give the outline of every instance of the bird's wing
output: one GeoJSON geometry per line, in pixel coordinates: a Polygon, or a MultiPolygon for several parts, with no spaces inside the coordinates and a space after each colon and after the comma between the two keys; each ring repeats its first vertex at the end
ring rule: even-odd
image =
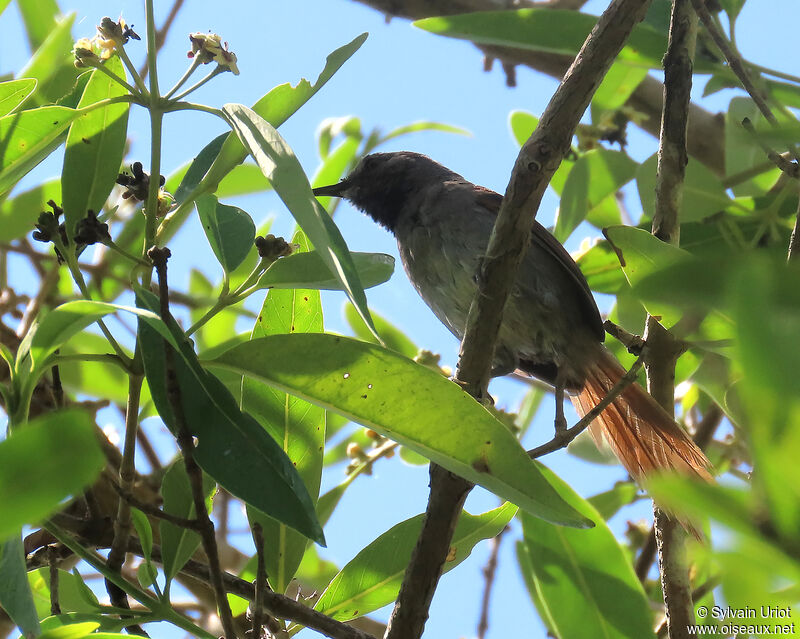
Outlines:
{"type": "MultiPolygon", "coordinates": [[[[557,263],[562,267],[576,286],[576,292],[582,309],[586,318],[599,341],[603,341],[605,334],[600,314],[587,282],[580,269],[563,245],[544,227],[539,222],[534,220],[531,235],[531,242],[554,258],[557,263]]],[[[476,186],[476,197],[481,205],[496,216],[499,211],[503,196],[498,193],[484,187],[476,186]]]]}

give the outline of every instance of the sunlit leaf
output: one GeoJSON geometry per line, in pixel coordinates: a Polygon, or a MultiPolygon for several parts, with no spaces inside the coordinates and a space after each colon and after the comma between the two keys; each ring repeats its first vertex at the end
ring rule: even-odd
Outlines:
{"type": "MultiPolygon", "coordinates": [[[[324,454],[326,417],[324,409],[257,381],[245,378],[242,382],[242,408],[252,414],[282,449],[295,466],[315,506],[319,494],[324,454]]],[[[294,333],[317,333],[323,331],[323,311],[318,291],[293,287],[289,290],[272,290],[267,295],[252,330],[251,339],[272,335],[294,333]]],[[[262,524],[265,546],[265,561],[271,587],[278,592],[285,592],[301,561],[307,545],[306,539],[274,519],[250,507],[247,514],[250,521],[262,524]]],[[[302,231],[298,231],[292,239],[299,247],[300,252],[291,257],[307,257],[310,246],[302,231]]],[[[317,512],[323,526],[325,521],[317,512]]]]}
{"type": "Polygon", "coordinates": [[[2,534],[4,541],[0,542],[0,573],[3,577],[0,581],[0,605],[17,627],[30,636],[38,636],[40,632],[38,617],[30,587],[28,582],[25,555],[20,530],[14,532],[6,532],[2,534]]]}
{"type": "MultiPolygon", "coordinates": [[[[190,343],[174,323],[171,330],[179,347],[174,353],[172,362],[179,387],[182,412],[187,427],[197,440],[194,455],[200,467],[233,495],[290,526],[319,543],[324,543],[324,537],[307,490],[293,465],[279,446],[250,415],[241,411],[234,397],[221,381],[201,366],[190,343]]],[[[139,335],[146,377],[154,402],[162,419],[176,437],[179,430],[172,404],[167,394],[165,351],[166,346],[163,337],[145,322],[139,322],[139,335]]],[[[137,291],[137,303],[140,307],[157,308],[158,300],[150,293],[141,289],[137,291]]]]}
{"type": "Polygon", "coordinates": [[[220,203],[214,195],[206,194],[196,200],[197,209],[205,234],[214,253],[226,273],[230,273],[240,265],[253,247],[255,236],[255,225],[251,217],[240,208],[220,203]]]}
{"type": "Polygon", "coordinates": [[[287,143],[272,125],[252,110],[241,105],[227,104],[223,108],[237,134],[309,239],[327,265],[341,283],[343,288],[367,324],[374,331],[364,292],[348,248],[339,230],[327,213],[316,200],[300,163],[287,143]]]}
{"type": "Polygon", "coordinates": [[[557,496],[541,474],[541,465],[530,460],[510,430],[461,389],[438,373],[383,348],[348,338],[324,334],[292,334],[265,337],[227,351],[209,364],[236,371],[339,413],[415,450],[429,459],[465,478],[479,484],[536,515],[563,525],[584,526],[586,521],[557,496]],[[448,424],[469,424],[469,428],[441,428],[448,424]],[[407,388],[415,388],[413,397],[408,395],[407,388]]]}
{"type": "Polygon", "coordinates": [[[62,134],[79,113],[73,109],[57,106],[49,106],[10,114],[0,119],[0,196],[8,192],[16,182],[48,156],[60,143],[62,134]]]}
{"type": "Polygon", "coordinates": [[[0,117],[7,115],[15,110],[21,104],[22,104],[35,88],[37,83],[36,79],[30,78],[23,78],[25,79],[11,80],[0,83],[0,117]]]}
{"type": "Polygon", "coordinates": [[[593,636],[624,639],[654,637],[652,612],[641,584],[620,545],[598,512],[564,483],[545,469],[547,475],[565,500],[595,523],[594,529],[582,531],[553,525],[524,513],[520,515],[534,582],[541,601],[554,630],[561,639],[579,639],[585,636],[587,626],[593,628],[593,636]]]}
{"type": "MultiPolygon", "coordinates": [[[[403,577],[422,525],[423,515],[418,515],[395,526],[366,546],[336,575],[315,605],[315,609],[337,620],[345,621],[365,615],[395,600],[403,577]]],[[[498,508],[480,515],[472,515],[464,511],[459,518],[451,543],[455,557],[448,557],[444,567],[446,573],[467,558],[476,544],[483,539],[494,537],[502,531],[517,511],[514,505],[506,504],[498,508]]]]}
{"type": "MultiPolygon", "coordinates": [[[[78,221],[87,216],[87,211],[100,212],[116,181],[122,161],[126,140],[129,103],[111,105],[81,114],[71,125],[67,138],[61,181],[64,214],[68,239],[72,240],[78,221]]],[[[103,100],[125,95],[127,90],[100,70],[94,70],[87,84],[78,107],[83,108],[103,100]]],[[[105,62],[106,69],[124,78],[124,68],[118,57],[114,56],[105,62]]]]}
{"type": "Polygon", "coordinates": [[[4,514],[0,523],[0,540],[15,535],[24,524],[35,524],[53,512],[66,497],[77,494],[93,481],[104,465],[105,459],[97,442],[93,423],[86,412],[74,410],[48,414],[14,430],[11,436],[0,444],[0,499],[4,514]]]}
{"type": "MultiPolygon", "coordinates": [[[[297,253],[278,260],[271,265],[259,279],[256,285],[260,288],[306,288],[318,290],[342,290],[342,283],[331,271],[318,251],[297,253]]],[[[391,277],[394,269],[394,259],[391,255],[376,253],[352,253],[353,264],[365,289],[384,283],[391,277]]]]}

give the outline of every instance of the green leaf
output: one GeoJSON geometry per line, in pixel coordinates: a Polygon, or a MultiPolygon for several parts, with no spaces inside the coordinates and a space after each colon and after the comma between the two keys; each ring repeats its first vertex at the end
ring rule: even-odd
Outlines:
{"type": "Polygon", "coordinates": [[[531,600],[543,624],[547,630],[548,636],[557,637],[552,620],[539,592],[538,592],[534,578],[530,555],[526,544],[522,541],[517,541],[515,546],[516,556],[521,573],[531,600]]]}
{"type": "MultiPolygon", "coordinates": [[[[330,269],[318,251],[310,251],[291,255],[280,259],[273,263],[257,281],[258,288],[305,288],[319,290],[342,290],[342,283],[330,269]]],[[[394,258],[388,254],[376,253],[351,253],[353,264],[365,289],[381,284],[389,280],[394,270],[394,258]]]]}
{"type": "MultiPolygon", "coordinates": [[[[647,276],[681,260],[685,260],[689,254],[685,251],[662,241],[643,229],[627,226],[616,226],[605,229],[604,234],[618,253],[624,274],[631,285],[635,285],[647,276]]],[[[674,303],[653,302],[655,303],[645,303],[645,307],[650,314],[659,317],[662,324],[667,328],[671,328],[683,315],[675,309],[674,303]]]]}
{"type": "Polygon", "coordinates": [[[554,231],[555,237],[563,243],[577,226],[585,219],[590,210],[601,203],[606,197],[615,193],[635,176],[637,165],[625,152],[596,149],[587,152],[576,161],[565,181],[554,231]]]}
{"type": "Polygon", "coordinates": [[[52,200],[56,202],[61,202],[61,194],[60,179],[48,181],[21,193],[10,199],[3,201],[0,205],[0,241],[7,242],[17,239],[32,231],[40,213],[43,209],[46,201],[52,200]]]}
{"type": "MultiPolygon", "coordinates": [[[[656,257],[655,267],[647,266],[629,276],[635,294],[648,309],[659,310],[669,325],[680,322],[678,333],[681,337],[693,334],[692,341],[717,341],[724,347],[726,341],[733,339],[735,332],[735,322],[723,294],[729,285],[729,276],[736,267],[735,263],[741,259],[699,259],[673,247],[661,256],[659,265],[657,251],[668,245],[657,246],[643,236],[635,237],[635,242],[641,242],[639,250],[649,252],[650,258],[656,257]]],[[[630,253],[638,263],[642,255],[630,253]]],[[[714,344],[706,344],[710,348],[714,344]]]]}
{"type": "MultiPolygon", "coordinates": [[[[372,313],[373,318],[378,332],[381,336],[386,347],[410,359],[416,357],[420,349],[403,332],[381,316],[372,313]]],[[[357,337],[365,341],[375,342],[375,338],[364,324],[356,309],[350,303],[346,303],[344,310],[346,320],[351,329],[357,337]]]]}
{"type": "Polygon", "coordinates": [[[425,131],[437,131],[455,134],[465,136],[471,136],[471,133],[466,129],[456,126],[438,122],[430,121],[418,121],[410,124],[398,127],[381,137],[380,142],[381,144],[385,142],[407,134],[425,131]]]}
{"type": "MultiPolygon", "coordinates": [[[[360,142],[363,138],[363,133],[360,118],[353,116],[345,116],[341,117],[326,118],[320,125],[318,133],[318,149],[321,158],[326,161],[330,155],[331,149],[331,144],[334,138],[341,134],[345,136],[345,141],[350,140],[360,142]]],[[[321,185],[334,183],[332,180],[318,183],[321,185]]]]}
{"type": "MultiPolygon", "coordinates": [[[[298,473],[283,451],[253,418],[240,410],[233,396],[219,379],[205,370],[199,363],[191,345],[174,323],[171,328],[180,347],[173,362],[178,384],[181,390],[181,402],[186,423],[198,443],[194,451],[198,465],[234,496],[283,522],[317,542],[324,544],[324,537],[308,493],[298,473]]],[[[139,333],[145,372],[153,399],[161,417],[174,435],[178,432],[171,404],[166,391],[165,366],[165,346],[163,338],[147,323],[139,321],[139,333]]],[[[141,288],[137,293],[137,305],[153,309],[159,305],[155,296],[141,288]]]]}
{"type": "Polygon", "coordinates": [[[555,632],[560,639],[584,639],[587,627],[592,627],[592,636],[625,639],[653,637],[653,616],[646,596],[623,550],[599,513],[588,503],[548,470],[544,469],[545,474],[568,503],[596,524],[591,530],[578,530],[555,526],[522,512],[520,516],[536,589],[555,632]]]}
{"type": "MultiPolygon", "coordinates": [[[[128,395],[128,377],[124,369],[107,361],[66,360],[60,359],[59,366],[62,383],[65,390],[105,399],[123,406],[126,402],[128,395]]],[[[68,343],[60,348],[59,355],[109,354],[111,347],[104,336],[84,331],[71,337],[68,343]]]]}
{"type": "MultiPolygon", "coordinates": [[[[196,188],[218,155],[225,140],[230,134],[224,133],[216,137],[207,144],[193,160],[185,172],[179,185],[174,192],[176,203],[180,204],[185,201],[186,197],[196,188]]],[[[175,188],[170,185],[174,178],[171,177],[165,185],[169,189],[175,188]]]]}
{"type": "Polygon", "coordinates": [[[56,0],[18,0],[17,4],[27,33],[30,49],[36,49],[41,45],[54,28],[57,22],[57,16],[61,13],[56,0]]]}
{"type": "Polygon", "coordinates": [[[131,518],[135,529],[143,550],[144,558],[149,561],[151,557],[153,545],[153,533],[147,516],[140,510],[133,508],[131,511],[131,518]]]}
{"type": "MultiPolygon", "coordinates": [[[[0,573],[3,577],[0,581],[0,605],[14,623],[26,636],[35,637],[40,634],[40,629],[38,617],[26,572],[27,570],[21,532],[18,530],[14,532],[5,531],[1,536],[6,539],[0,543],[0,573]]],[[[2,442],[0,446],[1,451],[6,442],[2,442]]],[[[27,460],[35,464],[39,460],[27,460]]],[[[6,469],[0,469],[1,473],[6,469]]]]}
{"type": "Polygon", "coordinates": [[[0,444],[0,501],[3,505],[4,515],[0,524],[0,540],[15,535],[22,525],[38,523],[54,511],[66,497],[77,494],[93,481],[106,462],[97,442],[93,424],[86,412],[76,410],[59,412],[42,417],[14,430],[11,436],[0,444]]]}
{"type": "Polygon", "coordinates": [[[338,229],[331,218],[316,200],[301,165],[287,143],[272,125],[252,110],[240,105],[228,104],[222,107],[237,134],[267,178],[331,270],[335,273],[346,293],[373,332],[375,331],[369,312],[364,292],[347,246],[338,229]]]}
{"type": "Polygon", "coordinates": [[[608,241],[600,241],[579,256],[576,261],[588,283],[591,290],[601,293],[615,294],[627,283],[617,255],[608,241]]]}
{"type": "Polygon", "coordinates": [[[7,115],[15,110],[18,106],[24,102],[31,93],[35,90],[37,82],[34,78],[25,78],[24,79],[12,80],[0,83],[0,117],[7,115]]]}
{"type": "MultiPolygon", "coordinates": [[[[150,311],[136,308],[88,300],[78,300],[65,303],[50,311],[38,325],[30,343],[30,356],[34,371],[40,371],[46,364],[47,360],[57,349],[74,335],[106,315],[119,311],[129,312],[152,324],[163,336],[169,336],[169,333],[158,315],[150,311]]],[[[19,364],[25,354],[21,349],[17,355],[19,364]]]]}
{"type": "MultiPolygon", "coordinates": [[[[365,32],[349,43],[331,53],[326,60],[326,65],[313,85],[303,78],[295,87],[288,83],[275,87],[253,105],[253,110],[277,128],[309,100],[360,47],[368,36],[365,32]]],[[[236,135],[229,133],[225,135],[222,146],[215,155],[211,156],[212,163],[201,180],[191,191],[193,198],[202,193],[215,193],[225,177],[247,157],[247,152],[236,135]]],[[[188,208],[181,207],[175,213],[170,224],[161,234],[164,241],[170,238],[178,229],[188,214],[188,208]]],[[[183,197],[188,199],[189,191],[183,197]]]]}
{"type": "Polygon", "coordinates": [[[253,248],[255,236],[255,224],[249,215],[240,208],[220,203],[214,195],[206,194],[198,198],[195,202],[204,232],[215,255],[227,274],[232,272],[243,262],[249,252],[253,248]]]}
{"type": "MultiPolygon", "coordinates": [[[[96,597],[89,587],[85,584],[77,571],[69,572],[58,569],[58,600],[63,610],[85,615],[97,612],[100,605],[96,597]]],[[[44,619],[51,616],[50,587],[49,567],[28,572],[28,579],[39,618],[44,619]]],[[[42,630],[46,631],[52,623],[45,620],[42,624],[42,630]]]]}
{"type": "Polygon", "coordinates": [[[593,96],[591,105],[594,123],[599,124],[605,113],[612,112],[623,106],[648,74],[648,69],[643,67],[636,67],[623,63],[613,63],[593,96]]]}
{"type": "Polygon", "coordinates": [[[571,455],[588,462],[596,464],[618,466],[619,462],[610,447],[602,440],[599,446],[588,431],[584,431],[571,441],[567,447],[567,452],[571,455]]]}
{"type": "Polygon", "coordinates": [[[383,348],[348,338],[324,334],[291,334],[265,337],[231,349],[209,364],[242,373],[340,414],[415,450],[432,461],[549,521],[565,525],[582,526],[587,522],[558,497],[540,472],[541,465],[532,461],[509,430],[471,397],[442,375],[383,348]],[[443,424],[469,424],[469,428],[443,428],[443,424]],[[408,396],[408,388],[415,388],[414,397],[408,396]]]}
{"type": "Polygon", "coordinates": [[[753,484],[761,497],[759,501],[769,509],[774,527],[786,537],[798,539],[797,531],[800,527],[800,466],[790,462],[800,448],[800,380],[797,375],[797,363],[800,352],[796,337],[800,328],[800,266],[796,262],[786,265],[782,258],[769,260],[750,256],[731,277],[728,289],[731,309],[736,328],[736,359],[745,376],[736,387],[735,403],[742,407],[744,419],[742,425],[749,443],[754,467],[760,470],[753,477],[753,484]]]}
{"type": "Polygon", "coordinates": [[[611,489],[590,497],[587,501],[597,510],[599,515],[605,520],[609,519],[613,516],[623,507],[632,503],[638,498],[639,490],[636,485],[629,481],[627,482],[619,482],[611,489]]]}
{"type": "MultiPolygon", "coordinates": [[[[71,240],[74,235],[78,221],[86,217],[88,210],[100,213],[117,179],[122,161],[126,140],[129,103],[120,103],[92,110],[82,114],[71,124],[67,139],[61,181],[64,213],[67,236],[71,240]]],[[[85,88],[78,107],[83,108],[106,99],[127,95],[127,90],[103,72],[94,70],[85,88]]],[[[116,55],[105,62],[106,68],[122,78],[125,74],[123,64],[116,55]]]]}
{"type": "Polygon", "coordinates": [[[72,26],[75,20],[74,11],[60,19],[54,29],[49,28],[46,36],[27,63],[18,74],[18,78],[35,78],[38,82],[37,86],[28,104],[39,105],[54,103],[67,94],[78,76],[83,71],[74,67],[74,57],[72,53],[73,41],[71,33],[72,26]]]}
{"type": "MultiPolygon", "coordinates": [[[[307,489],[312,502],[316,505],[320,487],[324,454],[326,417],[324,409],[247,377],[242,380],[242,409],[250,413],[283,450],[296,469],[307,489]]],[[[293,288],[289,290],[271,290],[266,297],[252,331],[251,340],[269,335],[295,333],[319,333],[323,331],[323,312],[319,291],[293,288]]],[[[308,542],[304,537],[256,509],[248,508],[248,520],[262,524],[265,546],[265,562],[270,585],[276,592],[285,593],[301,561],[308,542]]],[[[300,246],[300,251],[309,251],[309,242],[299,230],[292,240],[300,246]]],[[[290,257],[303,257],[312,254],[302,252],[290,257]]]]}
{"type": "MultiPolygon", "coordinates": [[[[726,192],[719,177],[697,161],[690,158],[686,167],[682,198],[679,214],[679,219],[681,223],[701,220],[728,208],[733,202],[726,192]]],[[[637,186],[644,213],[651,219],[655,212],[655,196],[657,165],[657,156],[653,155],[639,166],[636,176],[637,186]]]]}
{"type": "MultiPolygon", "coordinates": [[[[282,124],[325,85],[336,72],[361,46],[367,38],[368,33],[362,33],[347,44],[337,49],[327,56],[325,66],[314,84],[303,78],[295,87],[288,83],[275,87],[253,105],[252,110],[277,129],[282,124]]],[[[228,134],[220,152],[204,179],[203,184],[206,191],[214,191],[218,183],[235,166],[244,160],[248,152],[237,136],[228,134]]]]}
{"type": "MultiPolygon", "coordinates": [[[[315,609],[339,621],[347,621],[367,614],[395,600],[404,574],[422,526],[423,515],[419,515],[398,524],[381,535],[362,550],[336,575],[315,605],[315,609]]],[[[498,508],[479,515],[471,515],[465,511],[460,515],[451,544],[456,556],[445,563],[444,572],[451,570],[469,556],[473,548],[479,541],[493,537],[502,531],[517,511],[516,506],[507,503],[498,508]]]]}
{"type": "Polygon", "coordinates": [[[539,119],[532,114],[524,111],[513,111],[509,117],[509,125],[513,136],[519,146],[522,146],[529,138],[538,124],[539,119]]]}
{"type": "Polygon", "coordinates": [[[724,10],[728,15],[731,22],[735,22],[741,10],[745,3],[745,0],[720,0],[720,4],[724,10]]]}
{"type": "Polygon", "coordinates": [[[50,106],[11,114],[0,118],[0,196],[8,192],[16,182],[48,156],[61,142],[61,134],[80,113],[67,107],[50,106]]]}
{"type": "MultiPolygon", "coordinates": [[[[521,9],[512,11],[489,11],[423,19],[413,22],[414,26],[439,35],[468,40],[477,44],[493,45],[575,56],[597,22],[597,17],[571,10],[531,9],[521,9]]],[[[664,35],[649,25],[639,24],[633,31],[618,59],[620,63],[651,69],[661,69],[661,60],[666,50],[667,41],[664,35]]],[[[709,63],[698,59],[696,72],[709,67],[709,63]]]]}
{"type": "MultiPolygon", "coordinates": [[[[202,542],[198,532],[177,526],[166,521],[161,521],[159,525],[161,538],[162,562],[166,580],[165,592],[169,592],[170,583],[194,553],[202,542]]],[[[164,512],[186,519],[193,519],[196,515],[193,496],[183,458],[179,456],[167,469],[162,480],[161,489],[164,512]]],[[[210,499],[216,487],[216,483],[204,472],[203,477],[203,489],[206,500],[210,499]]]]}

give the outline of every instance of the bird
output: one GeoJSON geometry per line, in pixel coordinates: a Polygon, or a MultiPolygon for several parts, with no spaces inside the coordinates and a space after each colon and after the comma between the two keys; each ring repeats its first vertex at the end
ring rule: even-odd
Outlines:
{"type": "MultiPolygon", "coordinates": [[[[369,154],[339,183],[313,189],[315,195],[344,198],[395,236],[404,270],[416,290],[435,315],[459,340],[463,339],[469,309],[477,288],[477,275],[503,198],[500,194],[473,183],[423,154],[407,151],[369,154]]],[[[514,372],[542,380],[555,388],[557,401],[566,392],[582,417],[603,399],[627,371],[603,344],[605,335],[601,315],[582,272],[565,248],[545,227],[533,220],[530,243],[523,258],[503,314],[491,369],[492,378],[514,372]]],[[[630,475],[639,482],[660,471],[673,471],[711,481],[710,462],[689,436],[638,383],[629,384],[591,423],[588,429],[597,443],[605,440],[630,475]]]]}

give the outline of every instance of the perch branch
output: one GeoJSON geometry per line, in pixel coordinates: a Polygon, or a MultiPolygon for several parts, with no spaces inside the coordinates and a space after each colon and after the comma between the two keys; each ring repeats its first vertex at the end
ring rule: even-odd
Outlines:
{"type": "MultiPolygon", "coordinates": [[[[648,0],[614,0],[598,21],[544,112],[536,130],[522,148],[516,161],[478,277],[478,289],[470,309],[455,379],[475,398],[485,398],[495,345],[504,307],[529,239],[531,227],[544,191],[570,145],[574,132],[596,89],[634,27],[644,17],[648,0]]],[[[422,634],[430,603],[448,551],[451,537],[465,497],[471,487],[469,483],[432,464],[430,497],[425,522],[407,570],[385,635],[387,639],[418,639],[422,634]],[[434,547],[438,555],[429,554],[434,547]],[[419,582],[424,574],[426,582],[419,582]]]]}

